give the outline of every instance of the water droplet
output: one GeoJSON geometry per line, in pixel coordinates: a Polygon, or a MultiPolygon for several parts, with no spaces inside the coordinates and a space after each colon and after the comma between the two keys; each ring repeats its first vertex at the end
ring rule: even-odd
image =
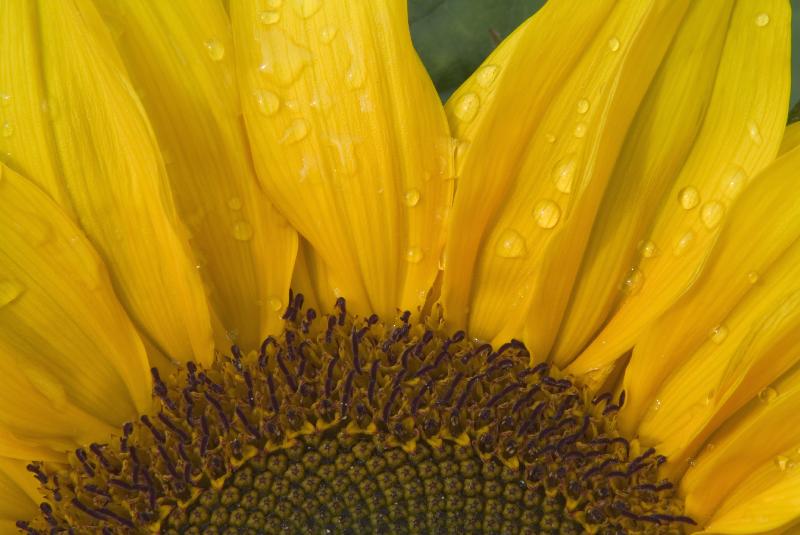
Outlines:
{"type": "Polygon", "coordinates": [[[662,404],[662,400],[657,398],[653,401],[651,409],[653,412],[657,412],[661,410],[662,404]]]}
{"type": "Polygon", "coordinates": [[[405,192],[404,197],[404,201],[405,205],[409,207],[413,207],[417,205],[420,199],[420,194],[419,190],[415,189],[410,189],[405,192]]]}
{"type": "Polygon", "coordinates": [[[208,54],[212,61],[220,61],[224,58],[225,50],[224,45],[216,39],[208,39],[204,44],[207,50],[208,54]]]}
{"type": "Polygon", "coordinates": [[[758,272],[754,271],[750,271],[747,275],[748,281],[752,284],[756,284],[759,280],[759,276],[758,272]]]}
{"type": "Polygon", "coordinates": [[[688,231],[676,241],[674,252],[675,256],[680,256],[684,254],[692,244],[694,242],[695,236],[694,231],[688,231]]]}
{"type": "Polygon", "coordinates": [[[775,458],[774,462],[779,471],[784,472],[787,468],[789,462],[789,458],[783,455],[780,455],[775,458]]]}
{"type": "Polygon", "coordinates": [[[720,344],[727,338],[728,334],[728,328],[723,325],[719,325],[712,329],[711,334],[711,341],[717,344],[720,344]]]}
{"type": "Polygon", "coordinates": [[[366,71],[362,60],[354,56],[352,61],[345,75],[345,80],[348,86],[354,89],[362,87],[366,78],[366,71]]]}
{"type": "Polygon", "coordinates": [[[696,467],[697,463],[697,462],[696,458],[692,457],[691,457],[687,459],[687,463],[690,468],[692,468],[696,467]]]}
{"type": "Polygon", "coordinates": [[[237,197],[233,197],[229,199],[227,203],[228,207],[232,210],[239,210],[242,208],[242,204],[243,204],[241,199],[237,197]]]}
{"type": "Polygon", "coordinates": [[[55,376],[49,372],[37,366],[31,366],[29,365],[22,368],[22,372],[34,388],[51,403],[54,409],[59,410],[66,404],[67,398],[65,390],[60,380],[55,376]]]}
{"type": "Polygon", "coordinates": [[[678,194],[678,199],[682,207],[686,210],[690,210],[697,206],[700,202],[700,195],[697,189],[691,186],[687,186],[680,190],[678,194]]]}
{"type": "Polygon", "coordinates": [[[552,177],[556,188],[559,191],[566,194],[571,193],[577,165],[575,158],[570,155],[557,162],[553,169],[552,177]]]}
{"type": "Polygon", "coordinates": [[[551,133],[547,133],[544,137],[546,142],[551,144],[555,142],[556,140],[556,136],[551,133]]]}
{"type": "Polygon", "coordinates": [[[718,226],[723,217],[725,209],[721,203],[716,201],[706,203],[702,208],[700,217],[703,223],[708,229],[712,229],[718,226]]]}
{"type": "Polygon", "coordinates": [[[0,308],[3,308],[16,300],[24,293],[25,289],[22,285],[15,281],[11,280],[2,280],[0,283],[0,308]]]}
{"type": "Polygon", "coordinates": [[[707,406],[711,404],[712,404],[713,401],[715,396],[715,390],[713,389],[707,392],[703,401],[703,404],[707,406]]]}
{"type": "Polygon", "coordinates": [[[749,121],[747,124],[747,128],[749,136],[755,145],[760,145],[763,141],[763,139],[758,126],[754,121],[749,121]]]}
{"type": "Polygon", "coordinates": [[[754,21],[757,27],[764,27],[768,25],[770,21],[770,16],[766,13],[760,13],[755,17],[754,21]]]}
{"type": "Polygon", "coordinates": [[[765,403],[771,403],[777,397],[778,393],[774,388],[768,386],[762,389],[758,394],[759,400],[765,403]]]}
{"type": "Polygon", "coordinates": [[[478,85],[485,88],[489,87],[495,80],[499,70],[499,67],[495,65],[485,65],[478,70],[476,74],[476,80],[478,85]]]}
{"type": "Polygon", "coordinates": [[[559,220],[561,213],[560,207],[554,201],[547,199],[542,199],[536,203],[533,209],[533,216],[538,226],[544,229],[550,229],[556,226],[559,220]]]}
{"type": "Polygon", "coordinates": [[[301,118],[297,118],[292,120],[288,127],[284,131],[283,135],[279,141],[283,144],[292,144],[300,141],[307,136],[309,127],[307,121],[301,118]]]}
{"type": "Polygon", "coordinates": [[[271,25],[276,23],[280,21],[280,12],[274,11],[265,11],[260,13],[259,17],[260,23],[267,25],[271,25]]]}
{"type": "Polygon", "coordinates": [[[353,175],[357,169],[357,162],[354,147],[354,143],[352,138],[348,136],[329,135],[328,140],[329,146],[333,148],[337,158],[337,166],[336,170],[341,173],[348,175],[353,175]]]}
{"type": "Polygon", "coordinates": [[[241,241],[246,241],[250,240],[253,236],[253,227],[247,222],[242,220],[235,223],[233,229],[233,235],[236,240],[241,241]]]}
{"type": "Polygon", "coordinates": [[[262,41],[262,61],[258,68],[260,72],[269,77],[274,84],[282,86],[288,86],[297,80],[312,60],[312,56],[309,50],[295,42],[279,29],[271,29],[268,40],[262,41]]]}
{"type": "Polygon", "coordinates": [[[589,101],[586,99],[582,99],[577,102],[576,108],[578,113],[580,114],[584,114],[588,112],[590,105],[589,101]]]}
{"type": "Polygon", "coordinates": [[[639,250],[642,257],[647,258],[651,258],[657,255],[658,251],[657,247],[653,241],[647,240],[639,243],[639,250]]]}
{"type": "Polygon", "coordinates": [[[747,178],[745,171],[740,167],[734,166],[733,170],[724,178],[722,184],[724,191],[724,195],[729,198],[732,199],[736,198],[746,184],[747,178]]]}
{"type": "Polygon", "coordinates": [[[477,94],[470,92],[461,96],[457,102],[454,111],[457,118],[465,122],[471,122],[476,116],[480,106],[480,100],[477,94]]]}
{"type": "Polygon", "coordinates": [[[639,269],[635,268],[631,268],[631,269],[623,284],[623,291],[629,295],[633,295],[637,293],[641,288],[644,282],[644,275],[639,269]]]}
{"type": "Polygon", "coordinates": [[[609,39],[608,44],[609,49],[613,52],[615,52],[619,50],[621,44],[619,39],[615,37],[613,37],[609,39]]]}
{"type": "Polygon", "coordinates": [[[330,44],[336,36],[338,31],[336,27],[330,25],[321,29],[320,33],[320,37],[324,44],[330,44]]]}
{"type": "Polygon", "coordinates": [[[274,311],[278,312],[282,309],[283,305],[281,300],[275,297],[271,297],[270,299],[269,297],[268,303],[269,307],[274,311]]]}
{"type": "Polygon", "coordinates": [[[14,134],[14,127],[12,123],[7,121],[3,123],[2,128],[2,136],[7,138],[14,134]]]}
{"type": "Polygon", "coordinates": [[[256,90],[254,94],[259,112],[267,116],[273,115],[280,108],[280,98],[275,94],[266,90],[256,90]]]}
{"type": "Polygon", "coordinates": [[[0,106],[4,107],[8,107],[11,103],[12,98],[10,94],[2,93],[0,93],[0,106]]]}
{"type": "Polygon", "coordinates": [[[360,94],[358,98],[360,111],[363,113],[368,113],[374,111],[374,106],[370,98],[368,93],[364,92],[365,93],[360,94]]]}
{"type": "Polygon", "coordinates": [[[406,252],[406,260],[410,263],[415,264],[419,263],[422,259],[423,255],[422,250],[418,247],[414,246],[409,248],[406,252]]]}
{"type": "Polygon", "coordinates": [[[496,246],[496,254],[503,258],[518,258],[526,254],[526,246],[524,238],[516,231],[512,229],[506,229],[501,234],[496,246]]]}
{"type": "Polygon", "coordinates": [[[444,270],[446,265],[446,256],[445,251],[443,248],[439,257],[438,264],[438,269],[440,270],[444,270]]]}
{"type": "Polygon", "coordinates": [[[283,0],[265,0],[266,7],[271,10],[276,10],[278,9],[282,6],[283,0]]]}
{"type": "Polygon", "coordinates": [[[315,14],[320,9],[322,4],[322,0],[294,0],[294,7],[297,14],[304,18],[308,18],[315,14]]]}
{"type": "Polygon", "coordinates": [[[577,138],[581,138],[585,136],[587,131],[587,127],[586,123],[581,122],[576,125],[574,132],[574,136],[577,138]]]}

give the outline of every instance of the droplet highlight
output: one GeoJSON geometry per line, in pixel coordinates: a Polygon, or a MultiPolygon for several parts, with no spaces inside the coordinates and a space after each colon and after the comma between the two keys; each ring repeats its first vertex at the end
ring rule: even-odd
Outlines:
{"type": "Polygon", "coordinates": [[[707,203],[702,207],[700,215],[701,220],[707,229],[713,229],[719,225],[723,217],[725,209],[721,203],[716,201],[712,201],[707,203]]]}
{"type": "Polygon", "coordinates": [[[687,186],[680,190],[678,194],[678,199],[680,204],[682,208],[686,210],[690,210],[696,207],[700,202],[700,195],[697,189],[691,186],[687,186]]]}
{"type": "Polygon", "coordinates": [[[476,74],[476,82],[480,87],[487,88],[492,85],[496,78],[499,70],[499,67],[495,65],[485,65],[478,70],[476,74]]]}
{"type": "Polygon", "coordinates": [[[496,246],[496,254],[503,258],[518,258],[524,256],[526,253],[526,246],[524,238],[516,231],[512,229],[507,229],[502,232],[496,246]]]}
{"type": "Polygon", "coordinates": [[[280,106],[280,98],[275,94],[266,90],[258,90],[253,93],[256,100],[256,104],[259,111],[262,115],[270,116],[276,113],[280,106]]]}
{"type": "Polygon", "coordinates": [[[694,232],[690,230],[683,235],[677,240],[675,244],[674,251],[675,256],[682,256],[690,248],[694,241],[695,237],[694,232]]]}
{"type": "Polygon", "coordinates": [[[770,16],[766,13],[760,13],[755,17],[754,21],[756,26],[759,27],[764,27],[768,25],[770,21],[770,16]]]}
{"type": "Polygon", "coordinates": [[[301,118],[293,119],[285,130],[280,140],[280,143],[285,144],[292,144],[300,141],[307,136],[309,127],[307,121],[301,118]]]}
{"type": "Polygon", "coordinates": [[[466,122],[470,122],[475,118],[479,110],[480,104],[480,100],[477,94],[470,92],[461,96],[458,100],[454,109],[454,113],[459,120],[466,122]]]}
{"type": "Polygon", "coordinates": [[[780,455],[775,458],[774,462],[777,469],[782,472],[786,471],[789,463],[789,458],[783,455],[780,455]]]}
{"type": "Polygon", "coordinates": [[[14,127],[12,123],[7,121],[5,122],[4,122],[1,129],[0,130],[2,134],[3,137],[8,138],[12,136],[14,132],[14,127]]]}
{"type": "Polygon", "coordinates": [[[639,250],[642,257],[647,258],[652,258],[658,254],[658,250],[656,245],[652,240],[647,240],[639,243],[639,250]]]}
{"type": "Polygon", "coordinates": [[[334,39],[338,32],[337,27],[328,25],[320,30],[320,38],[324,44],[330,44],[334,39]]]}
{"type": "Polygon", "coordinates": [[[584,114],[588,112],[590,105],[589,101],[586,99],[580,99],[576,105],[576,109],[579,114],[584,114]]]}
{"type": "Polygon", "coordinates": [[[407,262],[414,264],[418,263],[422,260],[423,254],[421,248],[414,246],[416,247],[411,247],[407,250],[406,254],[406,258],[407,262]]]}
{"type": "Polygon", "coordinates": [[[561,212],[560,208],[556,202],[548,199],[544,199],[537,202],[533,210],[534,220],[539,227],[545,229],[550,229],[556,226],[560,218],[561,212]]]}
{"type": "Polygon", "coordinates": [[[577,124],[575,128],[573,133],[576,138],[582,138],[586,135],[588,127],[587,127],[586,123],[581,122],[577,124]]]}
{"type": "Polygon", "coordinates": [[[415,189],[410,189],[405,192],[404,197],[404,204],[408,207],[413,207],[417,205],[420,199],[420,194],[419,190],[415,189]]]}
{"type": "Polygon", "coordinates": [[[720,344],[727,338],[728,334],[728,328],[723,325],[719,325],[712,329],[711,334],[711,341],[717,344],[720,344]]]}
{"type": "Polygon", "coordinates": [[[280,311],[282,309],[283,305],[281,300],[275,297],[271,297],[268,301],[268,304],[271,309],[276,312],[280,311]]]}
{"type": "Polygon", "coordinates": [[[259,20],[262,24],[266,25],[270,25],[275,24],[279,22],[281,17],[280,12],[276,11],[265,11],[260,13],[259,20]]]}
{"type": "Polygon", "coordinates": [[[225,52],[225,48],[223,44],[216,39],[210,39],[204,42],[207,52],[209,56],[212,61],[220,61],[224,58],[225,52]]]}
{"type": "Polygon", "coordinates": [[[575,172],[577,167],[577,162],[573,156],[568,156],[557,162],[553,169],[552,177],[555,186],[558,191],[567,194],[571,193],[575,176],[575,172]]]}
{"type": "Polygon", "coordinates": [[[608,48],[613,52],[615,52],[619,50],[621,44],[619,39],[615,37],[613,37],[609,39],[608,44],[608,48]]]}
{"type": "Polygon", "coordinates": [[[747,124],[748,135],[754,144],[759,145],[763,142],[763,138],[760,132],[758,125],[753,121],[749,121],[747,124]]]}
{"type": "Polygon", "coordinates": [[[751,284],[755,284],[759,281],[760,277],[757,271],[750,271],[747,275],[748,280],[751,284]]]}
{"type": "Polygon", "coordinates": [[[644,282],[644,275],[638,268],[631,268],[630,272],[623,283],[623,292],[629,295],[634,295],[640,290],[644,282]]]}
{"type": "Polygon", "coordinates": [[[236,240],[241,241],[249,241],[253,236],[253,227],[247,222],[242,220],[235,223],[233,229],[233,235],[236,240]]]}
{"type": "Polygon", "coordinates": [[[0,106],[4,107],[8,107],[11,103],[12,99],[12,95],[5,93],[0,93],[0,106]]]}
{"type": "Polygon", "coordinates": [[[770,403],[776,399],[778,394],[774,388],[768,386],[764,388],[758,393],[758,397],[761,402],[766,403],[770,403]]]}

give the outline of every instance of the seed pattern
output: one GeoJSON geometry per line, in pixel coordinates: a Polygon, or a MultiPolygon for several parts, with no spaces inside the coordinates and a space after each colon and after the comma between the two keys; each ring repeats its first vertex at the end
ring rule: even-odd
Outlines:
{"type": "Polygon", "coordinates": [[[153,393],[160,406],[158,413],[124,425],[118,446],[94,444],[75,451],[69,470],[34,462],[29,467],[48,495],[37,520],[17,523],[27,533],[70,532],[77,528],[105,534],[130,533],[145,529],[167,533],[321,532],[462,533],[466,526],[497,533],[680,533],[692,520],[685,516],[670,482],[658,479],[658,467],[666,460],[652,449],[640,452],[615,431],[615,415],[625,400],[606,394],[592,398],[587,391],[543,364],[532,366],[525,346],[515,339],[497,348],[469,340],[462,330],[448,337],[437,314],[418,322],[406,311],[392,323],[382,323],[376,315],[360,319],[347,314],[345,299],[338,299],[334,313],[318,318],[315,310],[303,308],[303,295],[289,295],[283,335],[267,338],[258,350],[244,354],[235,346],[205,371],[191,362],[166,380],[153,368],[153,393]]]}

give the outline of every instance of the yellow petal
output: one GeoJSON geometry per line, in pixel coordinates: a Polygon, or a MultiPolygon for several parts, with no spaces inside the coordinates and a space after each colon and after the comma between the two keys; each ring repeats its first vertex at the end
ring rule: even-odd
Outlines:
{"type": "Polygon", "coordinates": [[[784,0],[772,0],[763,2],[739,2],[734,9],[714,88],[704,122],[685,164],[665,200],[648,239],[664,252],[660,255],[642,259],[638,267],[644,281],[639,292],[629,296],[588,348],[568,369],[571,373],[582,375],[617,358],[632,346],[637,336],[683,294],[697,278],[719,233],[724,215],[749,179],[775,157],[783,133],[789,91],[790,7],[784,0]]]}
{"type": "MultiPolygon", "coordinates": [[[[703,352],[694,359],[704,367],[714,361],[720,374],[725,367],[725,361],[738,350],[733,339],[746,340],[745,335],[765,315],[776,309],[797,287],[797,268],[792,259],[800,254],[793,244],[800,235],[800,205],[796,193],[796,171],[800,165],[800,148],[778,159],[754,181],[731,211],[728,221],[698,283],[643,335],[635,348],[627,369],[623,385],[627,393],[626,406],[618,419],[623,432],[633,433],[640,418],[662,394],[657,394],[657,389],[671,373],[676,372],[699,347],[703,352]],[[735,328],[728,317],[733,311],[739,325],[735,328]],[[732,340],[725,340],[725,335],[730,332],[732,340]]],[[[682,382],[670,379],[678,390],[672,394],[684,403],[715,388],[703,373],[697,369],[695,379],[710,386],[699,390],[684,386],[682,382]]],[[[657,419],[681,413],[680,409],[659,412],[657,419]]]]}
{"type": "Polygon", "coordinates": [[[115,297],[107,273],[98,256],[80,230],[50,198],[30,182],[5,167],[0,167],[0,430],[0,455],[21,458],[59,458],[59,453],[94,440],[102,440],[121,423],[151,408],[149,368],[141,341],[115,297]],[[57,453],[44,454],[43,448],[57,453]]]}
{"type": "Polygon", "coordinates": [[[67,211],[71,213],[71,202],[59,174],[57,158],[48,121],[52,110],[48,102],[39,62],[38,21],[35,2],[26,1],[0,0],[0,161],[29,177],[67,211]]]}
{"type": "Polygon", "coordinates": [[[238,115],[240,110],[235,78],[233,46],[228,18],[222,6],[214,1],[183,2],[101,0],[97,3],[105,20],[119,34],[118,47],[134,85],[142,95],[142,103],[152,123],[164,158],[178,213],[189,229],[198,267],[208,290],[208,298],[225,330],[235,342],[247,348],[254,348],[268,334],[280,330],[282,309],[268,305],[287,296],[297,244],[296,233],[276,211],[261,190],[254,174],[246,138],[238,115]]]}
{"type": "Polygon", "coordinates": [[[787,125],[785,130],[779,151],[779,155],[781,155],[800,145],[800,121],[787,125]]]}
{"type": "Polygon", "coordinates": [[[453,96],[446,106],[456,135],[471,141],[458,165],[460,175],[446,255],[442,297],[450,320],[459,325],[466,322],[472,335],[489,340],[521,336],[539,359],[547,355],[555,337],[606,182],[629,123],[686,7],[686,2],[550,2],[527,23],[515,32],[453,96]],[[499,74],[490,89],[482,88],[486,68],[496,67],[499,74]],[[483,100],[476,118],[464,113],[471,100],[483,100]],[[477,121],[474,130],[459,127],[461,122],[477,121]]]}
{"type": "Polygon", "coordinates": [[[16,533],[18,529],[14,526],[17,520],[31,519],[38,513],[38,504],[41,500],[41,496],[37,489],[38,484],[34,478],[32,473],[26,470],[27,461],[23,461],[0,457],[0,533],[16,533]]]}
{"type": "Polygon", "coordinates": [[[58,115],[52,124],[62,172],[79,222],[102,256],[111,273],[117,294],[135,322],[163,352],[175,359],[192,359],[208,362],[212,357],[211,331],[208,308],[201,283],[175,215],[165,170],[158,151],[155,138],[99,16],[85,0],[39,3],[42,68],[47,87],[58,115]]]}
{"type": "Polygon", "coordinates": [[[709,441],[714,447],[707,448],[698,456],[695,466],[688,471],[681,482],[681,491],[686,497],[687,512],[708,526],[709,531],[728,533],[752,533],[778,528],[796,518],[800,510],[798,506],[800,483],[800,428],[795,423],[798,408],[800,404],[800,373],[796,370],[774,384],[774,392],[768,397],[760,396],[727,423],[709,441]],[[742,531],[732,531],[737,524],[742,531]]]}
{"type": "Polygon", "coordinates": [[[329,270],[311,245],[306,240],[301,239],[292,280],[293,291],[303,293],[309,306],[324,311],[332,311],[335,304],[335,295],[328,281],[328,274],[329,270]]]}
{"type": "Polygon", "coordinates": [[[693,3],[634,119],[611,177],[596,219],[564,321],[560,328],[556,345],[551,355],[553,362],[562,368],[588,344],[603,324],[623,294],[638,291],[642,283],[641,273],[635,268],[639,255],[651,257],[662,253],[654,243],[644,238],[663,196],[668,191],[685,161],[701,125],[716,75],[716,71],[726,34],[733,0],[713,2],[693,3]]]}
{"type": "Polygon", "coordinates": [[[414,309],[421,304],[437,273],[445,219],[451,192],[450,138],[443,110],[433,87],[411,45],[405,1],[345,2],[240,0],[231,3],[242,104],[258,175],[267,193],[296,229],[308,240],[330,270],[329,279],[333,291],[346,297],[356,311],[393,314],[397,306],[414,309]]]}

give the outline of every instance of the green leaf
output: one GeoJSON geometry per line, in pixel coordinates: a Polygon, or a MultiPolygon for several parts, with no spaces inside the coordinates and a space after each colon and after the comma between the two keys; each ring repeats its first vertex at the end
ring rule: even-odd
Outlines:
{"type": "Polygon", "coordinates": [[[414,44],[443,99],[455,90],[477,67],[499,42],[544,4],[545,0],[409,0],[409,17],[414,44]]]}

